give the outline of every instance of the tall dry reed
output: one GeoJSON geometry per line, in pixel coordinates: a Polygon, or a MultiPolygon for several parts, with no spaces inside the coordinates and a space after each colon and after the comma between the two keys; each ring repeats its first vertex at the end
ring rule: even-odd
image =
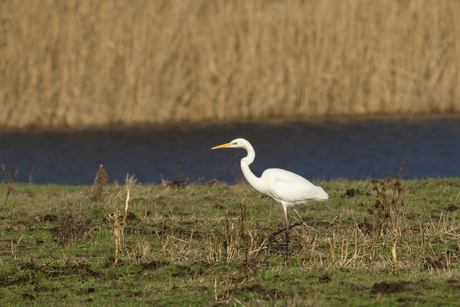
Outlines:
{"type": "Polygon", "coordinates": [[[161,0],[157,1],[75,0],[58,1],[48,0],[3,0],[0,6],[0,126],[13,128],[32,127],[83,127],[92,125],[191,122],[207,120],[229,121],[242,119],[297,118],[320,116],[380,114],[410,114],[452,112],[460,112],[460,43],[460,6],[457,0],[393,0],[381,1],[359,0],[253,1],[181,1],[161,0]]]}

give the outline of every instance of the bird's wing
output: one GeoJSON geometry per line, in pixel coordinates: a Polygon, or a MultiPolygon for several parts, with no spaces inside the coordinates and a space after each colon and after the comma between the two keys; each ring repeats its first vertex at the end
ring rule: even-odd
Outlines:
{"type": "Polygon", "coordinates": [[[262,174],[262,178],[267,182],[270,188],[271,196],[278,200],[294,203],[310,200],[324,200],[328,199],[328,195],[322,188],[314,185],[306,179],[294,173],[280,169],[268,169],[262,174]]]}

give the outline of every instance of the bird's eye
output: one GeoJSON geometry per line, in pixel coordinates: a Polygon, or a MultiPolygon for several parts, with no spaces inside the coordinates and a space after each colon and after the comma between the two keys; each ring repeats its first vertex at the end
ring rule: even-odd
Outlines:
{"type": "Polygon", "coordinates": [[[237,145],[237,142],[232,142],[232,145],[237,145]]]}

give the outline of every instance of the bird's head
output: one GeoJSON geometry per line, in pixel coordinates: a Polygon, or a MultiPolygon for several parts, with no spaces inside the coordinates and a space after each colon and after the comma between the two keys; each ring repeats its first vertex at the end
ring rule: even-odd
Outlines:
{"type": "Polygon", "coordinates": [[[236,138],[238,139],[235,139],[229,143],[228,143],[213,147],[212,149],[227,148],[247,148],[247,145],[250,143],[246,140],[241,138],[236,138]]]}

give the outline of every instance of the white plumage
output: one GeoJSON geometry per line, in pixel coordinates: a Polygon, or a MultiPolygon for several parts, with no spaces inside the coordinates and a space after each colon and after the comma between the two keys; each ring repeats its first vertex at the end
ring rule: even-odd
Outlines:
{"type": "Polygon", "coordinates": [[[287,208],[291,208],[317,201],[323,201],[328,199],[328,195],[321,187],[313,185],[313,184],[304,178],[294,173],[281,169],[274,168],[265,170],[260,178],[267,183],[268,189],[268,195],[272,197],[276,201],[281,204],[284,202],[287,208]]]}
{"type": "Polygon", "coordinates": [[[251,144],[246,139],[238,138],[228,143],[214,147],[211,149],[226,148],[244,148],[249,154],[241,160],[241,168],[246,179],[255,189],[264,194],[269,196],[282,205],[285,214],[286,228],[272,234],[269,243],[273,239],[274,235],[284,231],[286,232],[286,261],[287,257],[289,238],[289,229],[302,224],[303,220],[294,208],[300,205],[305,205],[309,203],[328,200],[328,195],[321,187],[313,185],[310,181],[292,172],[277,168],[273,168],[265,170],[260,178],[255,176],[248,166],[255,160],[255,152],[251,144]],[[287,214],[287,208],[292,208],[301,221],[289,226],[287,214]]]}

